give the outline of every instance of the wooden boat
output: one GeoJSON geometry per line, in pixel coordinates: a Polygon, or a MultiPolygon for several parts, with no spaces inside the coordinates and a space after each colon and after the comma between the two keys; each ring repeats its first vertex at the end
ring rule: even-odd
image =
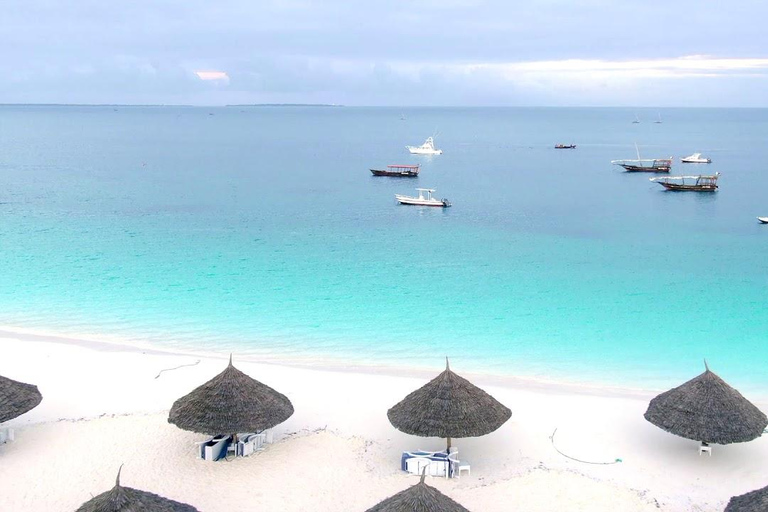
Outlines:
{"type": "Polygon", "coordinates": [[[711,163],[711,159],[702,157],[700,153],[695,153],[689,156],[681,158],[681,163],[711,163]]]}
{"type": "Polygon", "coordinates": [[[411,154],[436,155],[442,154],[442,150],[434,148],[434,142],[433,137],[428,137],[424,143],[420,146],[406,146],[406,150],[407,148],[411,154]]]}
{"type": "Polygon", "coordinates": [[[638,147],[635,143],[637,155],[637,159],[631,160],[615,160],[611,161],[612,164],[621,166],[628,172],[653,172],[657,173],[670,171],[672,164],[672,157],[665,159],[641,159],[638,147]]]}
{"type": "Polygon", "coordinates": [[[672,176],[656,178],[651,178],[650,181],[658,183],[668,190],[677,191],[688,191],[713,192],[718,189],[717,181],[720,174],[716,173],[713,175],[686,176],[672,176]]]}
{"type": "Polygon", "coordinates": [[[763,224],[768,224],[768,217],[757,217],[758,221],[763,224]]]}
{"type": "Polygon", "coordinates": [[[386,170],[370,169],[371,173],[375,176],[404,177],[417,177],[420,170],[420,165],[388,165],[386,170]]]}
{"type": "Polygon", "coordinates": [[[576,145],[574,144],[556,144],[555,147],[557,149],[572,149],[576,148],[576,145]]]}
{"type": "Polygon", "coordinates": [[[617,160],[611,161],[612,164],[621,166],[628,172],[653,172],[657,173],[664,172],[670,172],[672,164],[672,158],[667,159],[647,159],[625,160],[617,160]]]}
{"type": "Polygon", "coordinates": [[[418,197],[408,196],[396,194],[395,197],[400,204],[421,206],[444,207],[450,207],[451,203],[446,199],[436,199],[432,197],[432,193],[434,193],[436,189],[416,188],[419,193],[418,197]]]}

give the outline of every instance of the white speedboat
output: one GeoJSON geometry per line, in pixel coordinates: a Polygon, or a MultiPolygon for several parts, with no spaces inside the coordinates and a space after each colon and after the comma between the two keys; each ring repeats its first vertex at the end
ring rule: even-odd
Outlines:
{"type": "Polygon", "coordinates": [[[763,224],[768,224],[768,217],[757,217],[758,221],[763,224]]]}
{"type": "Polygon", "coordinates": [[[417,197],[395,194],[395,198],[400,204],[437,207],[450,207],[451,203],[446,199],[436,199],[432,197],[432,193],[434,193],[436,189],[416,188],[419,194],[417,197]]]}
{"type": "Polygon", "coordinates": [[[711,163],[711,159],[702,157],[700,153],[695,153],[689,156],[681,158],[681,163],[711,163]]]}
{"type": "Polygon", "coordinates": [[[420,146],[406,146],[406,150],[407,148],[411,154],[434,155],[442,154],[442,150],[434,148],[434,144],[433,137],[428,137],[424,143],[420,146]]]}

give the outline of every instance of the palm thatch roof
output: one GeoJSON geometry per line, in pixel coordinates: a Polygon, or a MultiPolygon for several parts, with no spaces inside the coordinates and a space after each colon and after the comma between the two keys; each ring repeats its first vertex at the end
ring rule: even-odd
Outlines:
{"type": "Polygon", "coordinates": [[[42,401],[42,396],[36,386],[20,382],[4,377],[0,376],[0,423],[17,417],[27,412],[37,406],[42,401]]]}
{"type": "Polygon", "coordinates": [[[119,470],[114,488],[93,498],[79,507],[75,512],[200,512],[190,505],[164,498],[155,494],[127,487],[121,487],[120,482],[120,470],[119,470]]]}
{"type": "Polygon", "coordinates": [[[229,365],[223,372],[183,397],[175,401],[170,411],[168,421],[183,429],[209,435],[217,435],[241,432],[257,432],[273,427],[289,418],[294,412],[293,406],[288,398],[270,387],[251,378],[234,367],[230,356],[229,365]]]}
{"type": "Polygon", "coordinates": [[[419,483],[386,499],[365,512],[470,512],[466,508],[440,492],[436,489],[424,483],[425,476],[423,473],[419,483]]]}
{"type": "Polygon", "coordinates": [[[768,486],[761,489],[749,492],[745,494],[731,498],[724,512],[765,512],[768,508],[768,486]]]}
{"type": "Polygon", "coordinates": [[[446,358],[446,369],[435,378],[420,388],[406,396],[403,400],[388,410],[387,415],[392,425],[399,430],[409,434],[425,437],[460,438],[481,436],[496,430],[511,417],[511,410],[500,403],[490,395],[467,380],[452,372],[446,358]]]}
{"type": "Polygon", "coordinates": [[[705,372],[691,380],[652,399],[644,416],[646,420],[666,431],[685,438],[710,443],[725,444],[750,441],[760,436],[768,424],[768,417],[738,392],[710,370],[705,362],[705,372]]]}

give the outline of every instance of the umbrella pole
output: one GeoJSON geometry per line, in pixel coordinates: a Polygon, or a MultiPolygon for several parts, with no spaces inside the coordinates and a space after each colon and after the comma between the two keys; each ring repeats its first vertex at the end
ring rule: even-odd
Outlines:
{"type": "Polygon", "coordinates": [[[451,439],[449,436],[447,439],[447,444],[446,453],[450,453],[451,443],[451,439]]]}

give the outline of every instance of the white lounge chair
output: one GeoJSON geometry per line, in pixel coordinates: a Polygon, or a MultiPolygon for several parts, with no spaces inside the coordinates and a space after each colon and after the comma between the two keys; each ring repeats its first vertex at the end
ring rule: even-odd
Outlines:
{"type": "Polygon", "coordinates": [[[9,428],[3,428],[5,429],[0,429],[0,444],[4,444],[4,443],[13,441],[14,439],[14,433],[13,429],[9,428]]]}
{"type": "Polygon", "coordinates": [[[205,441],[196,443],[199,445],[199,456],[201,459],[215,461],[225,456],[228,447],[231,443],[231,436],[216,436],[205,441]]]}
{"type": "Polygon", "coordinates": [[[448,458],[451,464],[451,472],[453,477],[461,477],[461,473],[466,470],[468,477],[471,471],[470,464],[466,461],[460,461],[457,457],[456,453],[451,453],[448,458]]]}
{"type": "Polygon", "coordinates": [[[707,453],[711,458],[712,450],[711,452],[711,447],[708,443],[702,442],[701,443],[699,449],[699,456],[703,453],[707,453]]]}
{"type": "MultiPolygon", "coordinates": [[[[410,474],[414,475],[419,476],[423,473],[424,468],[428,468],[430,466],[431,460],[425,457],[413,457],[406,460],[406,471],[410,474]]],[[[431,474],[428,469],[426,473],[431,474]]]]}

